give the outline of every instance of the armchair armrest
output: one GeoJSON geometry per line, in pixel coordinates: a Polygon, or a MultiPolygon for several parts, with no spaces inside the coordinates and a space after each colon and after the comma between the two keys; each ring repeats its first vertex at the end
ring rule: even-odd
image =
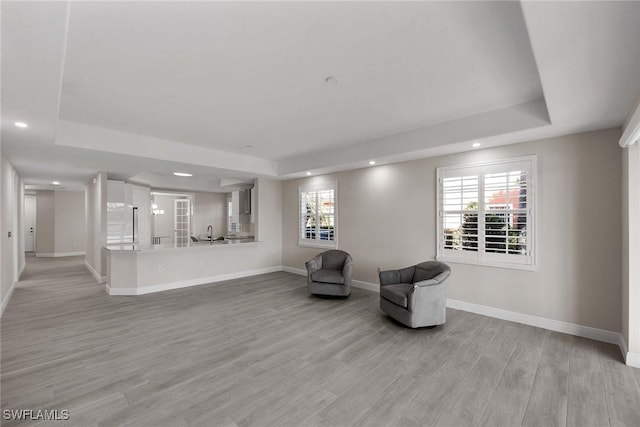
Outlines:
{"type": "Polygon", "coordinates": [[[311,275],[322,268],[322,258],[321,254],[319,254],[305,263],[305,266],[307,270],[308,276],[308,280],[311,281],[311,275]]]}
{"type": "Polygon", "coordinates": [[[413,284],[415,289],[415,287],[424,287],[436,285],[440,283],[434,279],[427,279],[429,280],[425,280],[418,282],[416,282],[413,284]]]}
{"type": "Polygon", "coordinates": [[[351,280],[353,265],[353,261],[351,256],[347,256],[345,260],[344,266],[343,269],[342,274],[344,278],[344,283],[345,285],[349,285],[351,284],[351,280]]]}
{"type": "Polygon", "coordinates": [[[448,270],[446,271],[444,271],[431,279],[438,283],[442,283],[446,278],[448,278],[451,272],[448,270]]]}
{"type": "Polygon", "coordinates": [[[415,312],[419,306],[421,310],[434,311],[438,307],[446,305],[446,284],[442,282],[438,282],[433,279],[426,280],[414,283],[413,287],[407,296],[408,300],[408,311],[415,312]]]}

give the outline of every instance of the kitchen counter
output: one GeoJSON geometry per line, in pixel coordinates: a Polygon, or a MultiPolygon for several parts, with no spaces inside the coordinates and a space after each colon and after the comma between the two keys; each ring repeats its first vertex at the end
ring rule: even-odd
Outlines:
{"type": "Polygon", "coordinates": [[[214,247],[225,247],[239,245],[260,244],[252,237],[244,237],[242,238],[209,241],[189,242],[186,244],[171,243],[151,244],[127,244],[107,245],[104,249],[109,252],[158,252],[179,250],[192,249],[202,249],[214,247]]]}
{"type": "Polygon", "coordinates": [[[183,246],[170,243],[152,245],[126,244],[105,246],[107,280],[106,291],[111,295],[138,295],[211,283],[282,270],[279,259],[273,256],[266,243],[249,238],[219,241],[191,242],[183,246]]]}

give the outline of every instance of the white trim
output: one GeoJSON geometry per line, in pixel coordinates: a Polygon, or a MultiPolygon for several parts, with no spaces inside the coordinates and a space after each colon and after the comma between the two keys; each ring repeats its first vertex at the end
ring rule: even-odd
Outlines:
{"type": "Polygon", "coordinates": [[[624,337],[621,333],[620,335],[618,345],[619,346],[624,359],[625,359],[626,362],[628,352],[628,348],[624,339],[624,337]]]}
{"type": "Polygon", "coordinates": [[[624,148],[626,148],[637,143],[640,138],[640,105],[636,107],[636,108],[633,114],[630,118],[628,122],[623,127],[623,133],[619,141],[619,145],[624,148]]]}
{"type": "Polygon", "coordinates": [[[57,257],[78,256],[82,256],[86,255],[86,251],[80,251],[78,252],[61,252],[49,253],[37,252],[35,256],[38,257],[57,257]]]}
{"type": "MultiPolygon", "coordinates": [[[[373,283],[355,280],[352,280],[351,287],[359,288],[375,292],[379,292],[379,285],[373,283]]],[[[282,266],[282,271],[303,276],[307,276],[307,271],[302,269],[294,268],[295,267],[282,266]]]]}
{"type": "Polygon", "coordinates": [[[537,265],[519,264],[495,261],[486,261],[480,260],[476,258],[472,258],[456,257],[444,255],[440,255],[436,256],[436,260],[441,261],[445,261],[449,263],[455,263],[462,264],[475,265],[485,267],[497,268],[514,270],[513,269],[529,271],[537,271],[537,265]]]}
{"type": "Polygon", "coordinates": [[[514,322],[537,327],[549,330],[582,337],[613,344],[619,345],[620,341],[620,333],[590,327],[531,315],[501,309],[447,298],[447,307],[514,322]]]}
{"type": "Polygon", "coordinates": [[[374,292],[379,292],[379,285],[373,283],[355,280],[352,280],[352,286],[356,288],[359,288],[374,292]]]}
{"type": "Polygon", "coordinates": [[[262,274],[283,271],[282,266],[269,267],[226,274],[204,277],[181,281],[164,283],[134,288],[114,288],[106,284],[105,289],[109,295],[140,295],[188,287],[209,284],[262,274]]]}
{"type": "Polygon", "coordinates": [[[626,354],[625,362],[626,360],[626,365],[636,368],[640,368],[640,353],[636,353],[628,352],[626,354]]]}
{"type": "Polygon", "coordinates": [[[300,269],[292,267],[286,266],[282,266],[282,271],[294,274],[305,276],[307,276],[307,271],[303,269],[300,269]]]}
{"type": "Polygon", "coordinates": [[[6,307],[7,306],[10,299],[15,288],[16,281],[11,286],[4,300],[2,301],[0,309],[0,317],[2,316],[6,307]]]}
{"type": "Polygon", "coordinates": [[[328,241],[332,243],[325,244],[323,243],[314,243],[316,242],[310,239],[304,239],[304,240],[299,241],[298,246],[303,247],[315,248],[324,249],[336,249],[338,248],[337,243],[336,241],[328,241]]]}
{"type": "Polygon", "coordinates": [[[85,258],[84,264],[86,267],[98,282],[99,283],[106,283],[106,276],[100,276],[99,274],[87,260],[85,258]]]}
{"type": "Polygon", "coordinates": [[[112,289],[108,283],[105,283],[105,290],[108,295],[138,295],[137,290],[136,288],[113,288],[113,291],[112,289]]]}
{"type": "Polygon", "coordinates": [[[625,361],[626,365],[636,368],[640,368],[640,353],[635,353],[629,352],[627,345],[622,334],[620,334],[619,345],[621,352],[625,361]]]}

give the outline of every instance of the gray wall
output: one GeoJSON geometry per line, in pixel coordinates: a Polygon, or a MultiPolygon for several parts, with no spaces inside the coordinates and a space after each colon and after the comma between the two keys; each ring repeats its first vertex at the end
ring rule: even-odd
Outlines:
{"type": "Polygon", "coordinates": [[[36,254],[48,256],[52,256],[55,251],[55,191],[36,191],[36,254]]]}
{"type": "Polygon", "coordinates": [[[64,191],[36,191],[36,256],[63,256],[67,254],[84,254],[86,250],[85,197],[84,192],[64,191]]]}
{"type": "Polygon", "coordinates": [[[621,328],[620,310],[621,300],[621,153],[617,141],[620,136],[620,129],[611,129],[458,154],[412,161],[283,182],[283,265],[303,270],[305,261],[322,250],[298,247],[298,219],[297,190],[299,185],[327,179],[338,181],[338,246],[354,256],[354,279],[377,284],[376,267],[396,268],[435,258],[436,252],[436,167],[536,154],[538,158],[537,197],[537,270],[532,272],[453,263],[447,297],[471,303],[618,332],[621,328]]]}
{"type": "Polygon", "coordinates": [[[85,199],[83,192],[60,191],[55,191],[55,253],[76,253],[85,252],[86,248],[85,199]]]}

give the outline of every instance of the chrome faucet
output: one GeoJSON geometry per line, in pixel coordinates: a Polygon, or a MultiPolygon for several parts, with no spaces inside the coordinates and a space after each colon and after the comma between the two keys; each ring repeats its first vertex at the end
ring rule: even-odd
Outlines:
{"type": "Polygon", "coordinates": [[[212,241],[213,241],[213,230],[212,225],[210,225],[207,227],[207,231],[209,235],[209,240],[212,241]]]}

